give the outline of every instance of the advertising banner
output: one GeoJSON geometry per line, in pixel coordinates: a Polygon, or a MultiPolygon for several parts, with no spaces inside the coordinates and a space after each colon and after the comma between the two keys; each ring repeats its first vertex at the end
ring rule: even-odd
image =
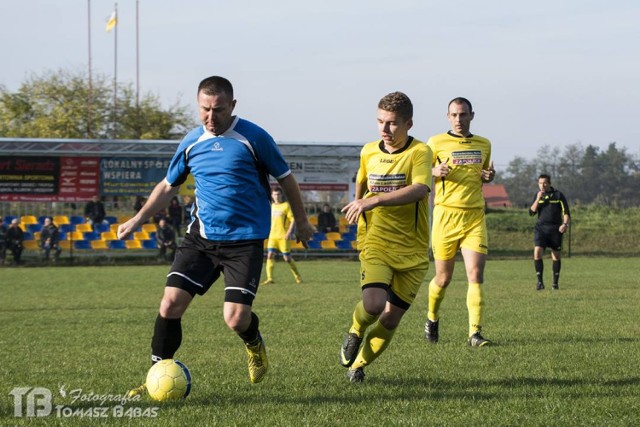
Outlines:
{"type": "Polygon", "coordinates": [[[111,158],[102,158],[100,162],[100,172],[101,176],[100,185],[100,194],[103,196],[123,196],[148,195],[158,183],[165,177],[171,158],[147,158],[113,157],[111,158]]]}

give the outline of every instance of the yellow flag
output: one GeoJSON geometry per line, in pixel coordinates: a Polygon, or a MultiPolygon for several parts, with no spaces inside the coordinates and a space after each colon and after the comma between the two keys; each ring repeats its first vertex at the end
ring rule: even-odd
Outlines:
{"type": "Polygon", "coordinates": [[[107,22],[106,27],[106,32],[110,32],[117,24],[117,19],[116,12],[114,11],[107,22]]]}

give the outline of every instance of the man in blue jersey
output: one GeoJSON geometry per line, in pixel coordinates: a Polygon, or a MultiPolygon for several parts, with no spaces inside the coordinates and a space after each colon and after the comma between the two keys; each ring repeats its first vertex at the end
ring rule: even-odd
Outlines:
{"type": "MultiPolygon", "coordinates": [[[[171,162],[165,179],[154,188],[145,204],[135,216],[118,228],[118,238],[124,239],[136,230],[149,216],[167,206],[189,174],[193,176],[196,188],[191,217],[184,240],[178,248],[167,279],[152,337],[152,363],[173,357],[180,345],[182,337],[181,318],[195,295],[203,295],[224,272],[225,297],[223,311],[225,322],[244,341],[249,359],[249,375],[252,383],[259,383],[267,372],[268,364],[264,343],[259,330],[259,318],[252,311],[252,304],[258,289],[263,259],[263,242],[269,235],[271,214],[267,174],[275,177],[290,202],[296,226],[296,239],[304,243],[311,238],[314,230],[305,213],[298,185],[273,139],[265,130],[250,122],[232,114],[236,104],[231,83],[225,78],[215,76],[203,79],[198,88],[197,97],[200,119],[204,125],[190,131],[181,142],[171,162]]],[[[144,392],[145,386],[130,390],[130,397],[144,392]]]]}

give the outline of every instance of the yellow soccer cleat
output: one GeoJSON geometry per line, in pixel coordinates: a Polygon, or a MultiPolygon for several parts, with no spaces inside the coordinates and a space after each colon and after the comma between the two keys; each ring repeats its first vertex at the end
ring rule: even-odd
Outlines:
{"type": "Polygon", "coordinates": [[[274,284],[274,281],[272,279],[268,279],[266,280],[262,282],[261,281],[261,285],[269,285],[274,284]]]}
{"type": "Polygon", "coordinates": [[[127,393],[127,397],[130,398],[140,395],[145,394],[147,391],[146,383],[136,388],[132,389],[127,393]]]}
{"type": "Polygon", "coordinates": [[[259,342],[254,345],[246,345],[246,349],[248,356],[248,366],[250,379],[251,383],[258,383],[262,381],[268,370],[268,362],[265,345],[262,337],[258,334],[259,342]]]}
{"type": "Polygon", "coordinates": [[[300,276],[296,276],[298,277],[295,277],[295,280],[297,284],[299,284],[303,283],[303,281],[301,277],[300,276]]]}

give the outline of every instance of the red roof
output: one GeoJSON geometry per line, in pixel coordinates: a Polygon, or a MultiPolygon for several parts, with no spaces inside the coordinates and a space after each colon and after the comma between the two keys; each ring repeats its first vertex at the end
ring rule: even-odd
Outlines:
{"type": "Polygon", "coordinates": [[[511,207],[512,205],[510,201],[504,185],[500,184],[483,184],[483,194],[487,207],[511,207]]]}

